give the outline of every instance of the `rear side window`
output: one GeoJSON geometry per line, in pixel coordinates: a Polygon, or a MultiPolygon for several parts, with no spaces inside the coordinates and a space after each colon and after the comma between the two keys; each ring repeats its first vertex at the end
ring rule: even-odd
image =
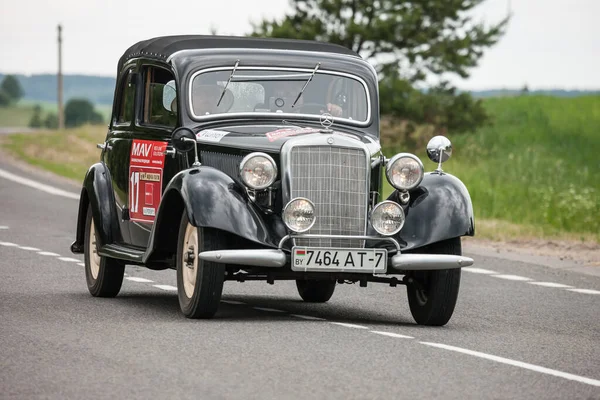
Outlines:
{"type": "Polygon", "coordinates": [[[157,125],[169,127],[175,127],[177,123],[177,96],[174,78],[171,72],[165,69],[156,67],[146,67],[144,75],[144,92],[143,123],[153,125],[157,125]]]}
{"type": "Polygon", "coordinates": [[[135,82],[131,79],[132,75],[132,71],[130,71],[124,78],[121,85],[119,104],[117,119],[117,124],[130,124],[133,119],[134,110],[135,88],[135,82]]]}

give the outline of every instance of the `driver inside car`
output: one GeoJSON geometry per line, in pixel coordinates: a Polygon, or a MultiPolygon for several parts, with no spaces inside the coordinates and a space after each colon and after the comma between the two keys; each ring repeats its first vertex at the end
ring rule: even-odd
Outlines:
{"type": "MultiPolygon", "coordinates": [[[[299,97],[295,104],[293,104],[304,85],[304,81],[276,81],[273,93],[273,97],[269,99],[269,107],[271,111],[294,112],[302,113],[302,111],[304,104],[304,93],[299,97]]],[[[322,108],[317,111],[320,113],[329,113],[335,117],[341,117],[343,113],[342,107],[336,104],[330,103],[325,104],[326,109],[322,108]]],[[[307,104],[308,107],[313,106],[307,104]]],[[[304,113],[308,113],[306,109],[304,113]]]]}

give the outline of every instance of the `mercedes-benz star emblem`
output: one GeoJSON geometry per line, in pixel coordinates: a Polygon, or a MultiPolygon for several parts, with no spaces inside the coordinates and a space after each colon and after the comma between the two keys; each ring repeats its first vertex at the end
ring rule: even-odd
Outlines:
{"type": "Polygon", "coordinates": [[[323,127],[327,129],[329,129],[333,124],[333,117],[331,114],[327,113],[323,113],[320,117],[320,122],[323,127]]]}

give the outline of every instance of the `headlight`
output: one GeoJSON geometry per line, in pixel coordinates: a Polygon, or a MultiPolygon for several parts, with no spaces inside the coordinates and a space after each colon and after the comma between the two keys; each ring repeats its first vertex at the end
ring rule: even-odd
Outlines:
{"type": "Polygon", "coordinates": [[[315,212],[315,205],[308,199],[299,197],[292,200],[285,206],[283,213],[283,220],[286,226],[291,230],[299,233],[308,231],[314,224],[316,219],[315,212]]]}
{"type": "Polygon", "coordinates": [[[394,188],[401,190],[409,190],[418,186],[422,180],[424,175],[424,168],[422,163],[418,157],[408,153],[400,153],[393,157],[388,163],[386,167],[386,175],[389,182],[394,188]]]}
{"type": "Polygon", "coordinates": [[[245,185],[252,189],[264,189],[273,184],[277,176],[277,168],[273,159],[268,155],[264,153],[252,153],[243,158],[240,164],[240,177],[245,185]]]}
{"type": "Polygon", "coordinates": [[[404,225],[405,219],[404,211],[400,205],[392,201],[383,201],[375,206],[371,214],[371,222],[374,229],[381,235],[390,236],[399,232],[404,225]]]}

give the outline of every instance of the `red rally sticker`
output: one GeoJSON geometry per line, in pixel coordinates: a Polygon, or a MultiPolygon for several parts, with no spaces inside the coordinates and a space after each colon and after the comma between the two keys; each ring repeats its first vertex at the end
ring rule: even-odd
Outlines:
{"type": "Polygon", "coordinates": [[[156,215],[162,194],[162,181],[165,157],[164,153],[167,146],[167,142],[140,140],[134,140],[132,146],[130,155],[129,180],[129,194],[128,198],[130,217],[132,221],[149,222],[153,222],[156,215]]]}

